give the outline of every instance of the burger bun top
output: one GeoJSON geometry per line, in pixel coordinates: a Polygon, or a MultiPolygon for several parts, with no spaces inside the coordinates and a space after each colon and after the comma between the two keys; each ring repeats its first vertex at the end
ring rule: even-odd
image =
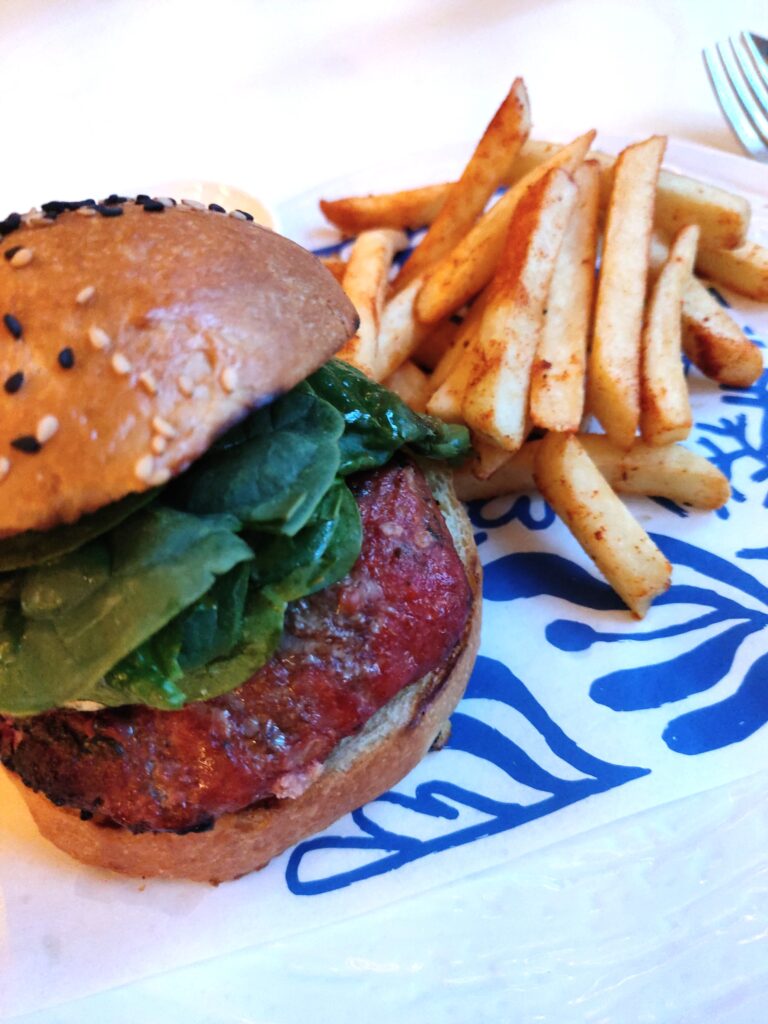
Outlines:
{"type": "Polygon", "coordinates": [[[51,221],[32,219],[3,238],[0,265],[0,398],[0,538],[70,522],[109,503],[166,482],[206,451],[214,439],[248,412],[294,386],[334,354],[356,330],[355,308],[320,262],[296,244],[241,217],[183,205],[163,207],[130,201],[115,205],[120,214],[68,209],[51,221]]]}

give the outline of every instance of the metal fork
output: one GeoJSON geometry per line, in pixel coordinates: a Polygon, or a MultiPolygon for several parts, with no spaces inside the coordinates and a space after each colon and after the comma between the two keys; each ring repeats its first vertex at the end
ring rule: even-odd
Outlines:
{"type": "Polygon", "coordinates": [[[768,41],[753,33],[742,32],[740,37],[729,39],[727,44],[718,44],[715,50],[703,50],[703,57],[713,89],[727,121],[741,144],[750,156],[762,162],[768,162],[768,41]]]}

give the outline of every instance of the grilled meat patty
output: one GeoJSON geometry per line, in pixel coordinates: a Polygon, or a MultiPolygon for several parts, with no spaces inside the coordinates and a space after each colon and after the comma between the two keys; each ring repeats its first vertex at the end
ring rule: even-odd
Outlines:
{"type": "Polygon", "coordinates": [[[212,826],[217,817],[267,799],[298,796],[321,770],[321,765],[341,739],[355,732],[396,693],[440,664],[461,638],[470,609],[471,595],[461,561],[423,475],[412,465],[395,464],[350,480],[363,522],[363,546],[359,559],[347,577],[335,585],[289,606],[282,643],[274,657],[242,686],[227,695],[169,712],[136,705],[94,712],[58,711],[23,719],[0,718],[0,759],[30,787],[43,792],[51,801],[134,831],[200,831],[212,826]]]}

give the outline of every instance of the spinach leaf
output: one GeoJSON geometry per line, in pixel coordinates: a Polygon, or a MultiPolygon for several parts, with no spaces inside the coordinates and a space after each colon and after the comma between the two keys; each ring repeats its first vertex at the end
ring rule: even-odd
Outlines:
{"type": "Polygon", "coordinates": [[[177,686],[183,690],[185,702],[208,699],[228,692],[244,683],[262,666],[269,660],[279,644],[282,634],[286,603],[274,596],[257,590],[250,590],[247,599],[241,637],[234,649],[224,657],[218,658],[199,668],[186,672],[177,686]]]}
{"type": "Polygon", "coordinates": [[[100,699],[93,695],[101,678],[117,663],[210,589],[217,577],[252,558],[249,546],[231,531],[236,522],[230,516],[199,517],[156,506],[134,515],[110,534],[36,572],[38,592],[46,595],[42,601],[26,598],[40,613],[40,617],[19,619],[22,610],[11,604],[0,629],[0,711],[19,715],[36,713],[78,699],[100,699]],[[77,594],[74,605],[62,603],[63,592],[77,594]],[[78,585],[76,565],[86,552],[78,585]],[[108,571],[91,572],[96,561],[108,571]]]}
{"type": "Polygon", "coordinates": [[[170,499],[176,506],[199,515],[226,512],[234,514],[243,525],[292,536],[306,524],[321,498],[332,484],[339,465],[339,438],[344,428],[343,420],[336,410],[305,386],[301,385],[268,406],[258,410],[225,439],[226,446],[215,447],[186,473],[171,490],[170,499]]]}
{"type": "Polygon", "coordinates": [[[338,360],[332,360],[309,377],[308,382],[316,394],[335,407],[345,419],[345,431],[339,442],[341,453],[340,473],[344,475],[364,469],[382,466],[400,447],[410,447],[415,453],[425,457],[453,462],[463,461],[469,453],[469,436],[465,427],[448,424],[413,412],[397,395],[371,380],[352,367],[338,360]]]}
{"type": "Polygon", "coordinates": [[[299,533],[290,538],[282,535],[253,539],[254,563],[251,571],[254,583],[286,601],[292,601],[325,588],[343,577],[351,568],[359,555],[362,543],[362,527],[358,506],[347,486],[338,480],[322,499],[311,520],[299,533]]]}
{"type": "Polygon", "coordinates": [[[168,709],[178,708],[191,699],[187,692],[185,673],[201,668],[214,659],[229,654],[241,637],[250,570],[250,566],[246,561],[220,576],[206,594],[124,658],[107,673],[98,688],[100,702],[110,704],[140,703],[168,709]]]}
{"type": "Polygon", "coordinates": [[[159,492],[158,488],[136,494],[132,494],[93,513],[85,516],[73,524],[60,526],[45,532],[29,531],[0,541],[0,572],[6,572],[50,561],[77,549],[87,542],[108,532],[135,512],[152,502],[159,492]]]}

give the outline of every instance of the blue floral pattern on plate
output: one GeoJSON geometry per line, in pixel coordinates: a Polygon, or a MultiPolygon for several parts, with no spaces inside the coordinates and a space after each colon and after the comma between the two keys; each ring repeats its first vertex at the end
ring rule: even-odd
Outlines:
{"type": "MultiPolygon", "coordinates": [[[[616,595],[591,569],[542,499],[527,494],[468,505],[485,568],[484,593],[487,619],[495,609],[525,622],[515,644],[487,635],[464,700],[453,716],[451,740],[439,758],[426,758],[414,776],[321,835],[298,844],[285,869],[287,885],[296,895],[315,895],[339,889],[457,846],[518,827],[582,800],[669,768],[658,748],[683,758],[702,757],[750,738],[768,722],[768,537],[764,510],[768,502],[768,373],[749,390],[720,389],[691,374],[695,427],[690,442],[715,463],[731,481],[732,499],[717,517],[691,513],[667,500],[643,501],[641,517],[674,567],[673,584],[644,623],[632,623],[616,595]],[[578,740],[582,724],[597,714],[611,715],[617,729],[630,719],[649,714],[659,743],[627,744],[606,757],[598,740],[578,740]],[[542,682],[535,658],[518,654],[521,635],[563,679],[542,682]],[[569,672],[585,685],[568,687],[569,672]]],[[[762,345],[753,329],[743,329],[762,345]]]]}

